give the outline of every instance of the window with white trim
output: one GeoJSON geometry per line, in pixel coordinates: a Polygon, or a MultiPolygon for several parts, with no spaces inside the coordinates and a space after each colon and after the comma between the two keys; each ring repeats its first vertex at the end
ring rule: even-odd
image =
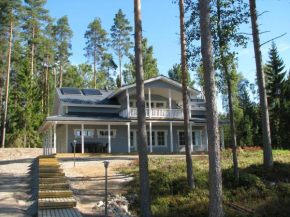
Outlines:
{"type": "Polygon", "coordinates": [[[129,106],[133,108],[136,108],[136,101],[130,100],[129,102],[129,106]]]}
{"type": "Polygon", "coordinates": [[[130,146],[131,148],[136,147],[137,147],[138,143],[138,131],[136,130],[131,130],[130,133],[130,146]]]}
{"type": "MultiPolygon", "coordinates": [[[[151,108],[166,108],[167,106],[167,102],[165,101],[159,101],[151,100],[151,108]]],[[[146,101],[146,108],[149,108],[149,101],[146,101]]]]}
{"type": "MultiPolygon", "coordinates": [[[[152,130],[152,146],[155,147],[167,147],[167,131],[165,130],[152,130]]],[[[150,131],[147,131],[147,143],[149,147],[150,144],[150,131]]]]}
{"type": "MultiPolygon", "coordinates": [[[[84,137],[87,138],[93,138],[94,134],[94,129],[84,129],[84,137]]],[[[75,138],[80,138],[82,135],[82,130],[80,129],[74,129],[74,134],[75,138]]]]}
{"type": "MultiPolygon", "coordinates": [[[[98,138],[108,138],[108,129],[97,129],[97,132],[98,138]]],[[[111,138],[115,138],[116,136],[116,129],[112,129],[111,131],[110,129],[110,134],[111,138]]]]}
{"type": "MultiPolygon", "coordinates": [[[[200,146],[201,144],[201,131],[192,131],[192,145],[196,146],[200,146]]],[[[185,146],[185,132],[183,131],[177,131],[178,135],[178,145],[181,146],[185,146]]]]}

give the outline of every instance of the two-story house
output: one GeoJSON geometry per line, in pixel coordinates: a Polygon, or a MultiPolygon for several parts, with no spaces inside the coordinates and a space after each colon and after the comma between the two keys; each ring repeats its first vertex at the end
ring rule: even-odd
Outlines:
{"type": "MultiPolygon", "coordinates": [[[[113,91],[109,90],[82,89],[72,88],[57,88],[56,91],[53,104],[52,116],[47,117],[38,132],[44,134],[44,154],[61,153],[69,153],[73,152],[73,141],[77,140],[76,151],[82,153],[93,152],[122,153],[128,153],[138,151],[137,111],[136,104],[137,99],[136,92],[136,84],[131,84],[113,91]]],[[[144,81],[146,106],[147,139],[149,152],[172,152],[185,151],[184,125],[182,104],[182,85],[164,76],[159,76],[144,81]]],[[[207,127],[205,102],[199,98],[200,93],[198,90],[188,87],[189,108],[191,113],[190,124],[190,139],[193,151],[207,151],[208,147],[206,125],[207,127]]],[[[223,127],[222,129],[222,144],[223,142],[223,127]]]]}

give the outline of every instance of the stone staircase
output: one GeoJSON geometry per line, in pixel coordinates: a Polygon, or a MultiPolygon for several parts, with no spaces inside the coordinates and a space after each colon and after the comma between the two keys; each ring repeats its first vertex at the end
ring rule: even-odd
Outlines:
{"type": "Polygon", "coordinates": [[[59,163],[57,159],[54,155],[47,156],[39,156],[39,180],[38,203],[38,216],[50,216],[63,217],[61,216],[81,217],[82,215],[74,208],[76,205],[76,201],[73,197],[72,191],[69,189],[69,185],[66,177],[63,171],[60,167],[59,163]]]}

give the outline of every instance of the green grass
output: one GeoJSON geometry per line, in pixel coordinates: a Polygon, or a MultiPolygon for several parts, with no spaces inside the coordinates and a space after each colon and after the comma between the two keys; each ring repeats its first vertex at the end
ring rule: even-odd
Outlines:
{"type": "MultiPolygon", "coordinates": [[[[240,177],[239,181],[235,181],[233,174],[231,150],[222,152],[222,157],[223,199],[226,201],[254,212],[254,214],[246,214],[224,205],[225,216],[276,216],[283,217],[290,216],[290,178],[290,151],[273,150],[274,162],[274,168],[270,169],[264,169],[262,164],[263,160],[263,152],[260,150],[239,150],[238,156],[240,177]]],[[[208,160],[208,156],[193,157],[193,163],[196,189],[192,190],[187,187],[186,168],[185,159],[173,159],[165,156],[161,158],[149,158],[150,184],[150,191],[152,211],[154,216],[166,217],[177,216],[181,217],[200,216],[208,216],[209,203],[208,160]]],[[[139,193],[139,178],[138,159],[127,166],[120,169],[123,174],[131,174],[136,177],[129,185],[131,188],[131,193],[139,193]]],[[[138,199],[135,203],[131,204],[130,209],[139,214],[139,202],[138,199]]]]}

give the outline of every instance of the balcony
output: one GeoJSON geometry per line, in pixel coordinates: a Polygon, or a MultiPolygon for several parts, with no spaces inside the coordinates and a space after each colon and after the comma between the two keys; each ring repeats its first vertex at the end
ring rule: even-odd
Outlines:
{"type": "MultiPolygon", "coordinates": [[[[144,109],[146,113],[146,117],[155,118],[174,119],[183,119],[183,110],[181,109],[161,109],[151,108],[151,113],[149,108],[144,109]]],[[[122,117],[128,117],[132,118],[133,117],[137,118],[137,108],[130,108],[129,111],[129,117],[128,114],[128,110],[127,108],[123,110],[118,114],[122,117]]]]}

